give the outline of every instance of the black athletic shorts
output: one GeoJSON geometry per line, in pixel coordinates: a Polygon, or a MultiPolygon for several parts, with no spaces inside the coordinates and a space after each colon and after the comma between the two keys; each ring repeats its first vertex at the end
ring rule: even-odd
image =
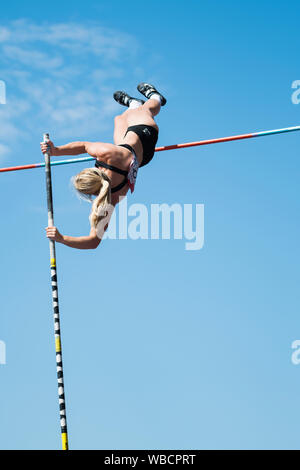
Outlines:
{"type": "Polygon", "coordinates": [[[140,166],[141,167],[149,163],[152,159],[154,155],[155,151],[155,146],[157,142],[158,138],[158,130],[152,126],[141,124],[143,125],[136,125],[128,127],[128,128],[124,137],[126,136],[129,131],[135,132],[138,136],[142,144],[143,150],[143,158],[142,162],[140,166]]]}

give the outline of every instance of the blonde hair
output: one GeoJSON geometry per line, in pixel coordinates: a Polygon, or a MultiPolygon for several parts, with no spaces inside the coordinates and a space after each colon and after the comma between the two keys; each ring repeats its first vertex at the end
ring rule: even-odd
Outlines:
{"type": "Polygon", "coordinates": [[[96,196],[92,203],[92,208],[90,216],[90,222],[92,227],[96,228],[101,219],[105,218],[107,214],[107,207],[111,202],[111,183],[109,178],[104,172],[97,168],[86,168],[74,177],[73,182],[75,189],[82,195],[83,195],[92,201],[92,196],[96,196]]]}

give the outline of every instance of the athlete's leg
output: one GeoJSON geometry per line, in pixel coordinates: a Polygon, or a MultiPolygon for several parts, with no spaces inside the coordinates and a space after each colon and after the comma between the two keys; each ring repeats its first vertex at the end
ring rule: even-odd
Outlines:
{"type": "Polygon", "coordinates": [[[113,135],[114,144],[117,145],[121,142],[123,141],[125,133],[126,133],[128,127],[128,123],[126,118],[124,115],[125,113],[122,114],[115,117],[114,122],[114,137],[113,135]]]}
{"type": "Polygon", "coordinates": [[[158,129],[158,127],[153,117],[159,112],[160,106],[158,102],[154,100],[148,100],[148,102],[138,108],[134,109],[128,109],[121,115],[116,116],[114,120],[114,144],[117,145],[123,141],[126,132],[128,127],[141,124],[149,125],[158,129]]]}
{"type": "Polygon", "coordinates": [[[122,116],[127,121],[127,127],[135,125],[143,124],[155,127],[157,128],[157,125],[154,119],[155,116],[159,113],[160,109],[160,104],[158,101],[150,99],[143,105],[135,109],[129,109],[124,112],[122,116]]]}
{"type": "Polygon", "coordinates": [[[154,86],[143,82],[138,85],[138,90],[147,98],[146,102],[142,100],[132,97],[123,91],[118,91],[114,93],[114,99],[120,104],[129,107],[122,115],[115,117],[114,142],[117,146],[117,144],[123,141],[126,132],[128,127],[141,124],[152,126],[158,129],[154,118],[159,112],[162,106],[166,104],[166,99],[158,92],[154,86]]]}
{"type": "Polygon", "coordinates": [[[124,112],[120,115],[116,116],[114,122],[114,143],[117,145],[123,141],[127,128],[131,125],[137,124],[136,119],[142,119],[146,111],[146,119],[152,118],[152,113],[149,117],[149,113],[151,108],[150,106],[149,110],[147,114],[148,106],[145,109],[141,117],[141,113],[135,113],[138,109],[142,108],[146,101],[135,98],[132,97],[123,91],[118,91],[113,94],[115,100],[120,104],[129,108],[124,112]]]}
{"type": "Polygon", "coordinates": [[[161,107],[161,102],[155,99],[148,99],[142,107],[144,111],[147,111],[151,113],[152,117],[153,117],[159,114],[161,107]]]}
{"type": "Polygon", "coordinates": [[[129,108],[124,112],[120,115],[116,116],[114,122],[114,142],[117,146],[123,140],[128,127],[141,124],[149,125],[158,129],[158,127],[153,117],[159,113],[161,105],[157,100],[153,99],[149,99],[145,104],[134,109],[129,108]]]}

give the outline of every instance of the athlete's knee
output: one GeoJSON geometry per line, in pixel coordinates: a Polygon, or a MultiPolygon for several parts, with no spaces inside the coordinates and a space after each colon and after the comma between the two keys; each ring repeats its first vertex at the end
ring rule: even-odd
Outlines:
{"type": "Polygon", "coordinates": [[[120,122],[121,118],[122,120],[122,115],[117,115],[116,117],[115,115],[114,122],[116,123],[120,122]]]}
{"type": "Polygon", "coordinates": [[[155,116],[156,115],[159,113],[161,106],[159,102],[155,100],[149,100],[144,104],[144,108],[153,115],[155,116]]]}

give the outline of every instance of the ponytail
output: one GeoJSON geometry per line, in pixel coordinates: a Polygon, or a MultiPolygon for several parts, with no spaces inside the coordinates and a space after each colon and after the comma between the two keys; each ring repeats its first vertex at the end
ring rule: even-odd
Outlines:
{"type": "Polygon", "coordinates": [[[92,227],[96,228],[100,221],[108,215],[108,207],[111,202],[111,187],[110,180],[104,172],[97,168],[89,168],[81,171],[74,179],[74,186],[79,193],[86,196],[91,200],[93,195],[97,197],[93,200],[91,213],[89,218],[91,226],[92,227]]]}

